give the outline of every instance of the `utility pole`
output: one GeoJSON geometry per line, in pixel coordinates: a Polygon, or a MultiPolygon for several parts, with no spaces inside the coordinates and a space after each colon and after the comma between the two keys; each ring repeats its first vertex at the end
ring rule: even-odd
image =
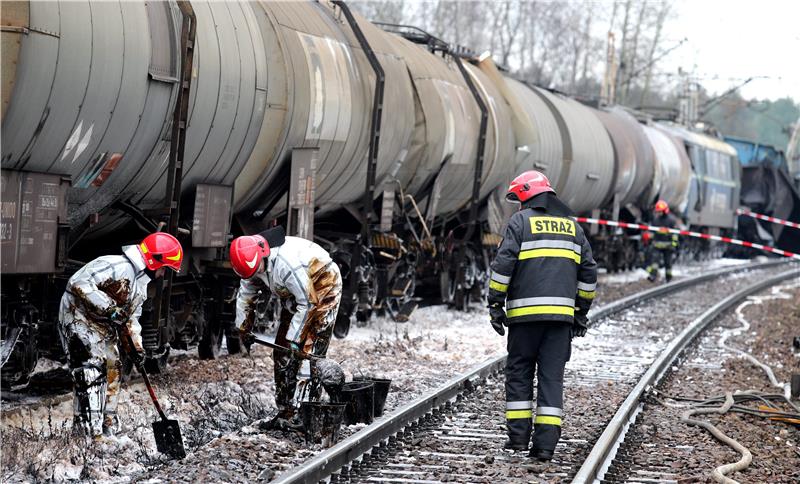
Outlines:
{"type": "Polygon", "coordinates": [[[616,61],[615,36],[613,32],[609,31],[607,38],[606,67],[605,73],[601,87],[600,98],[602,103],[606,105],[611,105],[615,103],[616,88],[616,81],[618,66],[616,61]]]}
{"type": "Polygon", "coordinates": [[[786,157],[789,173],[793,181],[796,188],[800,191],[800,118],[798,118],[794,125],[793,131],[788,144],[786,153],[786,157]]]}
{"type": "Polygon", "coordinates": [[[681,72],[683,77],[682,81],[681,94],[679,100],[679,104],[678,123],[682,124],[688,127],[694,126],[698,119],[698,112],[699,90],[698,83],[687,73],[681,72]]]}

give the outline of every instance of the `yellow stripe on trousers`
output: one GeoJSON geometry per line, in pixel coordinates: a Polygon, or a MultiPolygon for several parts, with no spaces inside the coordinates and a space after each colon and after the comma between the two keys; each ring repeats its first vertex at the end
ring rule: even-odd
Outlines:
{"type": "Polygon", "coordinates": [[[550,425],[561,426],[562,420],[560,417],[550,416],[536,416],[535,421],[534,419],[534,424],[548,424],[550,425]]]}
{"type": "Polygon", "coordinates": [[[507,284],[502,284],[497,282],[493,280],[491,280],[489,286],[492,289],[496,290],[500,292],[507,292],[508,286],[507,284]]]}
{"type": "Polygon", "coordinates": [[[526,410],[506,410],[506,418],[510,420],[513,419],[517,419],[532,418],[532,409],[526,410]]]}

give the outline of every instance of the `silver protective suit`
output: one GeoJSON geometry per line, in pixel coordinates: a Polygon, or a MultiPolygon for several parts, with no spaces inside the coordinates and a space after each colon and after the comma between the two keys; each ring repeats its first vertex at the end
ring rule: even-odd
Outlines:
{"type": "MultiPolygon", "coordinates": [[[[325,357],[340,303],[342,284],[339,268],[332,260],[328,252],[318,245],[305,239],[288,236],[282,245],[271,247],[264,271],[257,272],[253,277],[241,281],[237,300],[236,325],[240,330],[249,331],[253,328],[258,292],[268,290],[282,299],[282,308],[276,343],[286,347],[293,343],[304,352],[325,357]]],[[[276,350],[273,354],[277,405],[284,415],[292,414],[297,401],[304,395],[312,399],[319,398],[319,388],[311,388],[310,392],[306,391],[312,370],[307,360],[301,361],[284,351],[276,350]],[[298,383],[298,372],[302,373],[298,383]]]]}
{"type": "Polygon", "coordinates": [[[127,324],[132,336],[135,350],[141,352],[142,348],[140,319],[143,303],[147,297],[147,286],[150,281],[143,258],[136,246],[125,246],[122,256],[103,256],[88,263],[69,279],[66,291],[61,300],[59,319],[59,334],[72,371],[75,394],[75,421],[89,435],[98,435],[103,432],[112,433],[117,423],[116,412],[120,387],[121,369],[119,339],[116,329],[107,317],[114,307],[124,308],[130,317],[127,324]]]}

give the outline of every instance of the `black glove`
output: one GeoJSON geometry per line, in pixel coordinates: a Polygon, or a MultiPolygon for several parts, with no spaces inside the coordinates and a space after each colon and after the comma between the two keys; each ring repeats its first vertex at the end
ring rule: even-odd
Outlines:
{"type": "Polygon", "coordinates": [[[145,357],[144,352],[140,352],[133,348],[128,354],[128,356],[136,368],[140,367],[144,363],[145,357]]]}
{"type": "Polygon", "coordinates": [[[571,337],[584,337],[588,329],[588,319],[587,314],[581,311],[577,311],[575,314],[573,324],[571,328],[571,337]]]}
{"type": "Polygon", "coordinates": [[[240,330],[239,335],[240,343],[245,346],[249,352],[251,346],[255,343],[255,336],[248,330],[240,330]]]}
{"type": "Polygon", "coordinates": [[[493,304],[489,305],[490,322],[495,331],[501,336],[505,336],[505,331],[504,327],[507,323],[507,319],[505,311],[502,305],[498,303],[493,304]]]}

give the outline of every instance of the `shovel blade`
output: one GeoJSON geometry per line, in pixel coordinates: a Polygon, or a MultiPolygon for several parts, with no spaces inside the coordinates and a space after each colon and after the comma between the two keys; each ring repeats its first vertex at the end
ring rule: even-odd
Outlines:
{"type": "Polygon", "coordinates": [[[157,449],[158,451],[174,459],[183,459],[186,455],[178,420],[164,419],[152,423],[157,449]]]}

